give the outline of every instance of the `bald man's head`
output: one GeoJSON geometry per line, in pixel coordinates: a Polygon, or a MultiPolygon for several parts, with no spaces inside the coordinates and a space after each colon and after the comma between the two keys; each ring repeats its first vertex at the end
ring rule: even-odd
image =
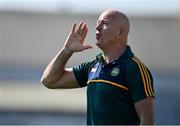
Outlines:
{"type": "Polygon", "coordinates": [[[127,35],[129,33],[130,25],[128,17],[123,13],[118,11],[119,10],[107,10],[103,12],[102,15],[105,15],[114,20],[117,22],[117,26],[118,26],[124,29],[127,35]]]}
{"type": "Polygon", "coordinates": [[[127,43],[128,36],[129,30],[129,21],[126,15],[116,10],[105,10],[100,16],[97,22],[96,31],[96,35],[97,43],[98,47],[103,48],[108,48],[113,45],[114,46],[122,46],[126,47],[127,43]]]}

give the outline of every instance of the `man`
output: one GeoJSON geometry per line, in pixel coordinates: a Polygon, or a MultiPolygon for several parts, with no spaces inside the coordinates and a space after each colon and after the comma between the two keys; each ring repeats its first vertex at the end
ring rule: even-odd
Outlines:
{"type": "Polygon", "coordinates": [[[78,66],[71,69],[65,69],[65,65],[73,53],[83,51],[92,48],[90,45],[84,45],[84,41],[86,37],[88,30],[87,26],[84,22],[80,22],[76,29],[76,23],[73,24],[72,29],[62,49],[54,58],[49,64],[45,70],[43,75],[41,81],[45,86],[51,89],[66,88],[75,88],[87,86],[87,124],[90,125],[102,124],[100,125],[113,124],[154,124],[153,107],[153,99],[154,95],[153,86],[153,82],[152,77],[150,72],[147,68],[132,52],[130,48],[127,44],[128,35],[129,31],[129,21],[127,17],[122,13],[116,10],[105,10],[100,16],[97,22],[96,31],[96,37],[97,41],[96,45],[104,52],[96,56],[96,58],[92,61],[83,63],[78,66]]]}

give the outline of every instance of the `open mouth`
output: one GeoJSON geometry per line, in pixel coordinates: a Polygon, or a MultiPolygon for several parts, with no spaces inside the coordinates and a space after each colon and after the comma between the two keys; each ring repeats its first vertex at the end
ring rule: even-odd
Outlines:
{"type": "Polygon", "coordinates": [[[97,40],[100,39],[101,35],[98,33],[96,33],[96,38],[97,40]]]}

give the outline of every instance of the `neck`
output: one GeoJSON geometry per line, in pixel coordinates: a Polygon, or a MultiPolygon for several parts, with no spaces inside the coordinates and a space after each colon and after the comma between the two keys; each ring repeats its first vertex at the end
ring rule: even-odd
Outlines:
{"type": "Polygon", "coordinates": [[[114,60],[119,58],[125,51],[127,47],[127,45],[125,46],[118,46],[117,48],[117,46],[114,48],[108,48],[108,50],[103,50],[104,56],[105,61],[108,63],[114,60]]]}

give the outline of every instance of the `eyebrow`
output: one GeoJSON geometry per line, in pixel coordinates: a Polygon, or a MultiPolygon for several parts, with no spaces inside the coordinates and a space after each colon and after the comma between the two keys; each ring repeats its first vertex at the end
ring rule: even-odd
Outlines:
{"type": "Polygon", "coordinates": [[[105,20],[98,20],[97,23],[102,22],[103,23],[107,23],[109,21],[105,20]]]}

